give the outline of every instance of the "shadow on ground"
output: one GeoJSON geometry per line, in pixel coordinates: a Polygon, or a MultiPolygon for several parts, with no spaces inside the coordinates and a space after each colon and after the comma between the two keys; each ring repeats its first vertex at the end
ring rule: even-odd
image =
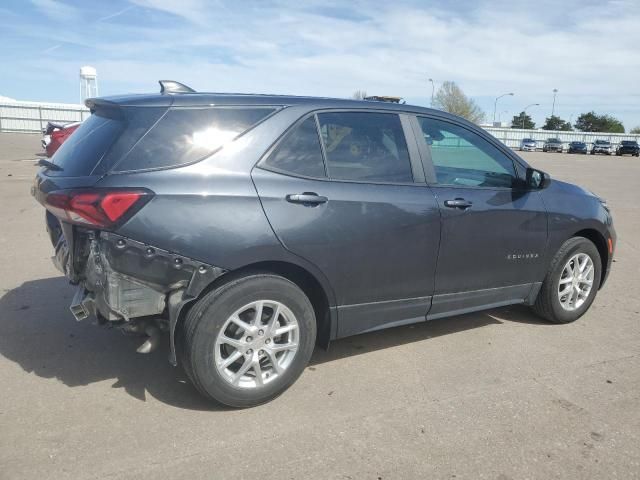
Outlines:
{"type": "MultiPolygon", "coordinates": [[[[115,379],[112,388],[120,388],[143,402],[148,394],[162,402],[180,408],[199,410],[210,410],[216,408],[200,396],[188,381],[181,368],[172,367],[168,362],[168,341],[163,341],[163,347],[149,355],[136,354],[135,350],[142,340],[138,337],[126,337],[119,330],[96,326],[89,321],[75,322],[68,309],[74,290],[63,277],[29,281],[12,290],[5,291],[0,299],[0,354],[21,366],[24,371],[44,378],[55,379],[70,387],[84,386],[96,382],[115,379]]],[[[317,348],[310,365],[316,365],[370,352],[503,322],[508,321],[545,325],[525,307],[511,307],[491,311],[466,315],[379,331],[335,341],[327,352],[317,348]]]]}

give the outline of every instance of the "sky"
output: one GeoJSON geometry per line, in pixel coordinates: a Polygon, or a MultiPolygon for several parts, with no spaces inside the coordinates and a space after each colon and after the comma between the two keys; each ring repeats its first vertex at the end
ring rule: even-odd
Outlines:
{"type": "Polygon", "coordinates": [[[97,69],[100,95],[159,91],[158,79],[174,79],[201,91],[269,93],[342,97],[349,97],[358,89],[373,95],[399,95],[412,104],[429,106],[433,79],[436,89],[444,80],[454,81],[483,108],[489,121],[493,118],[495,97],[513,92],[497,101],[496,119],[509,120],[529,104],[541,104],[527,109],[539,127],[551,113],[554,89],[558,89],[554,113],[573,122],[581,112],[609,113],[622,120],[627,130],[640,124],[640,0],[564,0],[560,1],[474,0],[399,1],[331,0],[220,1],[212,0],[3,0],[0,4],[0,95],[20,100],[79,103],[79,67],[89,64],[97,69]]]}

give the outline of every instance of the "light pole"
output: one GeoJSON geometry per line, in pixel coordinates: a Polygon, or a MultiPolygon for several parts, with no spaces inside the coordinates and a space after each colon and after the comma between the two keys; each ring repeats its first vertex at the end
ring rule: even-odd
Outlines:
{"type": "Polygon", "coordinates": [[[554,114],[555,107],[556,97],[558,90],[559,89],[554,88],[553,91],[553,98],[552,109],[551,116],[555,115],[554,114]]]}
{"type": "Polygon", "coordinates": [[[496,97],[494,104],[493,121],[493,123],[495,123],[497,104],[497,103],[499,99],[505,96],[512,96],[515,94],[513,93],[507,93],[496,97]]]}
{"type": "Polygon", "coordinates": [[[429,78],[428,81],[432,84],[432,88],[431,101],[430,105],[433,109],[434,101],[434,93],[435,87],[434,82],[432,78],[429,78]]]}
{"type": "Polygon", "coordinates": [[[525,127],[525,123],[526,111],[529,107],[535,106],[539,106],[541,104],[535,103],[533,104],[528,105],[523,109],[522,124],[522,129],[526,128],[525,127]]]}

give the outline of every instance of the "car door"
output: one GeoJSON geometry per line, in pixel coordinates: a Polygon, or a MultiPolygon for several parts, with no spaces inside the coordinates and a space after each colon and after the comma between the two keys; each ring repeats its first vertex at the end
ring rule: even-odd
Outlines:
{"type": "Polygon", "coordinates": [[[443,118],[418,116],[414,124],[426,162],[425,167],[429,184],[437,199],[442,218],[441,239],[433,300],[429,318],[486,307],[523,301],[544,275],[544,254],[547,238],[547,214],[539,191],[527,189],[523,178],[525,167],[511,157],[498,142],[474,127],[443,118]]]}
{"type": "Polygon", "coordinates": [[[424,320],[434,289],[434,275],[440,234],[439,211],[434,196],[426,185],[415,138],[406,136],[403,125],[409,125],[408,118],[395,113],[360,111],[325,111],[310,115],[295,124],[253,170],[252,176],[267,216],[276,234],[286,249],[314,264],[328,279],[334,290],[338,305],[338,336],[345,336],[388,326],[424,320]]]}

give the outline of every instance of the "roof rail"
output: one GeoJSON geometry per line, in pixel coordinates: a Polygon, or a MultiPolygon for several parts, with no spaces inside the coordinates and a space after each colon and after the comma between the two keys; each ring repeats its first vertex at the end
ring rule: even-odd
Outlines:
{"type": "Polygon", "coordinates": [[[377,101],[395,103],[404,103],[402,97],[390,96],[383,96],[373,95],[375,96],[370,96],[364,97],[364,100],[371,101],[377,101]]]}
{"type": "Polygon", "coordinates": [[[196,91],[189,87],[179,82],[171,80],[158,80],[161,87],[161,94],[186,93],[196,93],[196,91]]]}

